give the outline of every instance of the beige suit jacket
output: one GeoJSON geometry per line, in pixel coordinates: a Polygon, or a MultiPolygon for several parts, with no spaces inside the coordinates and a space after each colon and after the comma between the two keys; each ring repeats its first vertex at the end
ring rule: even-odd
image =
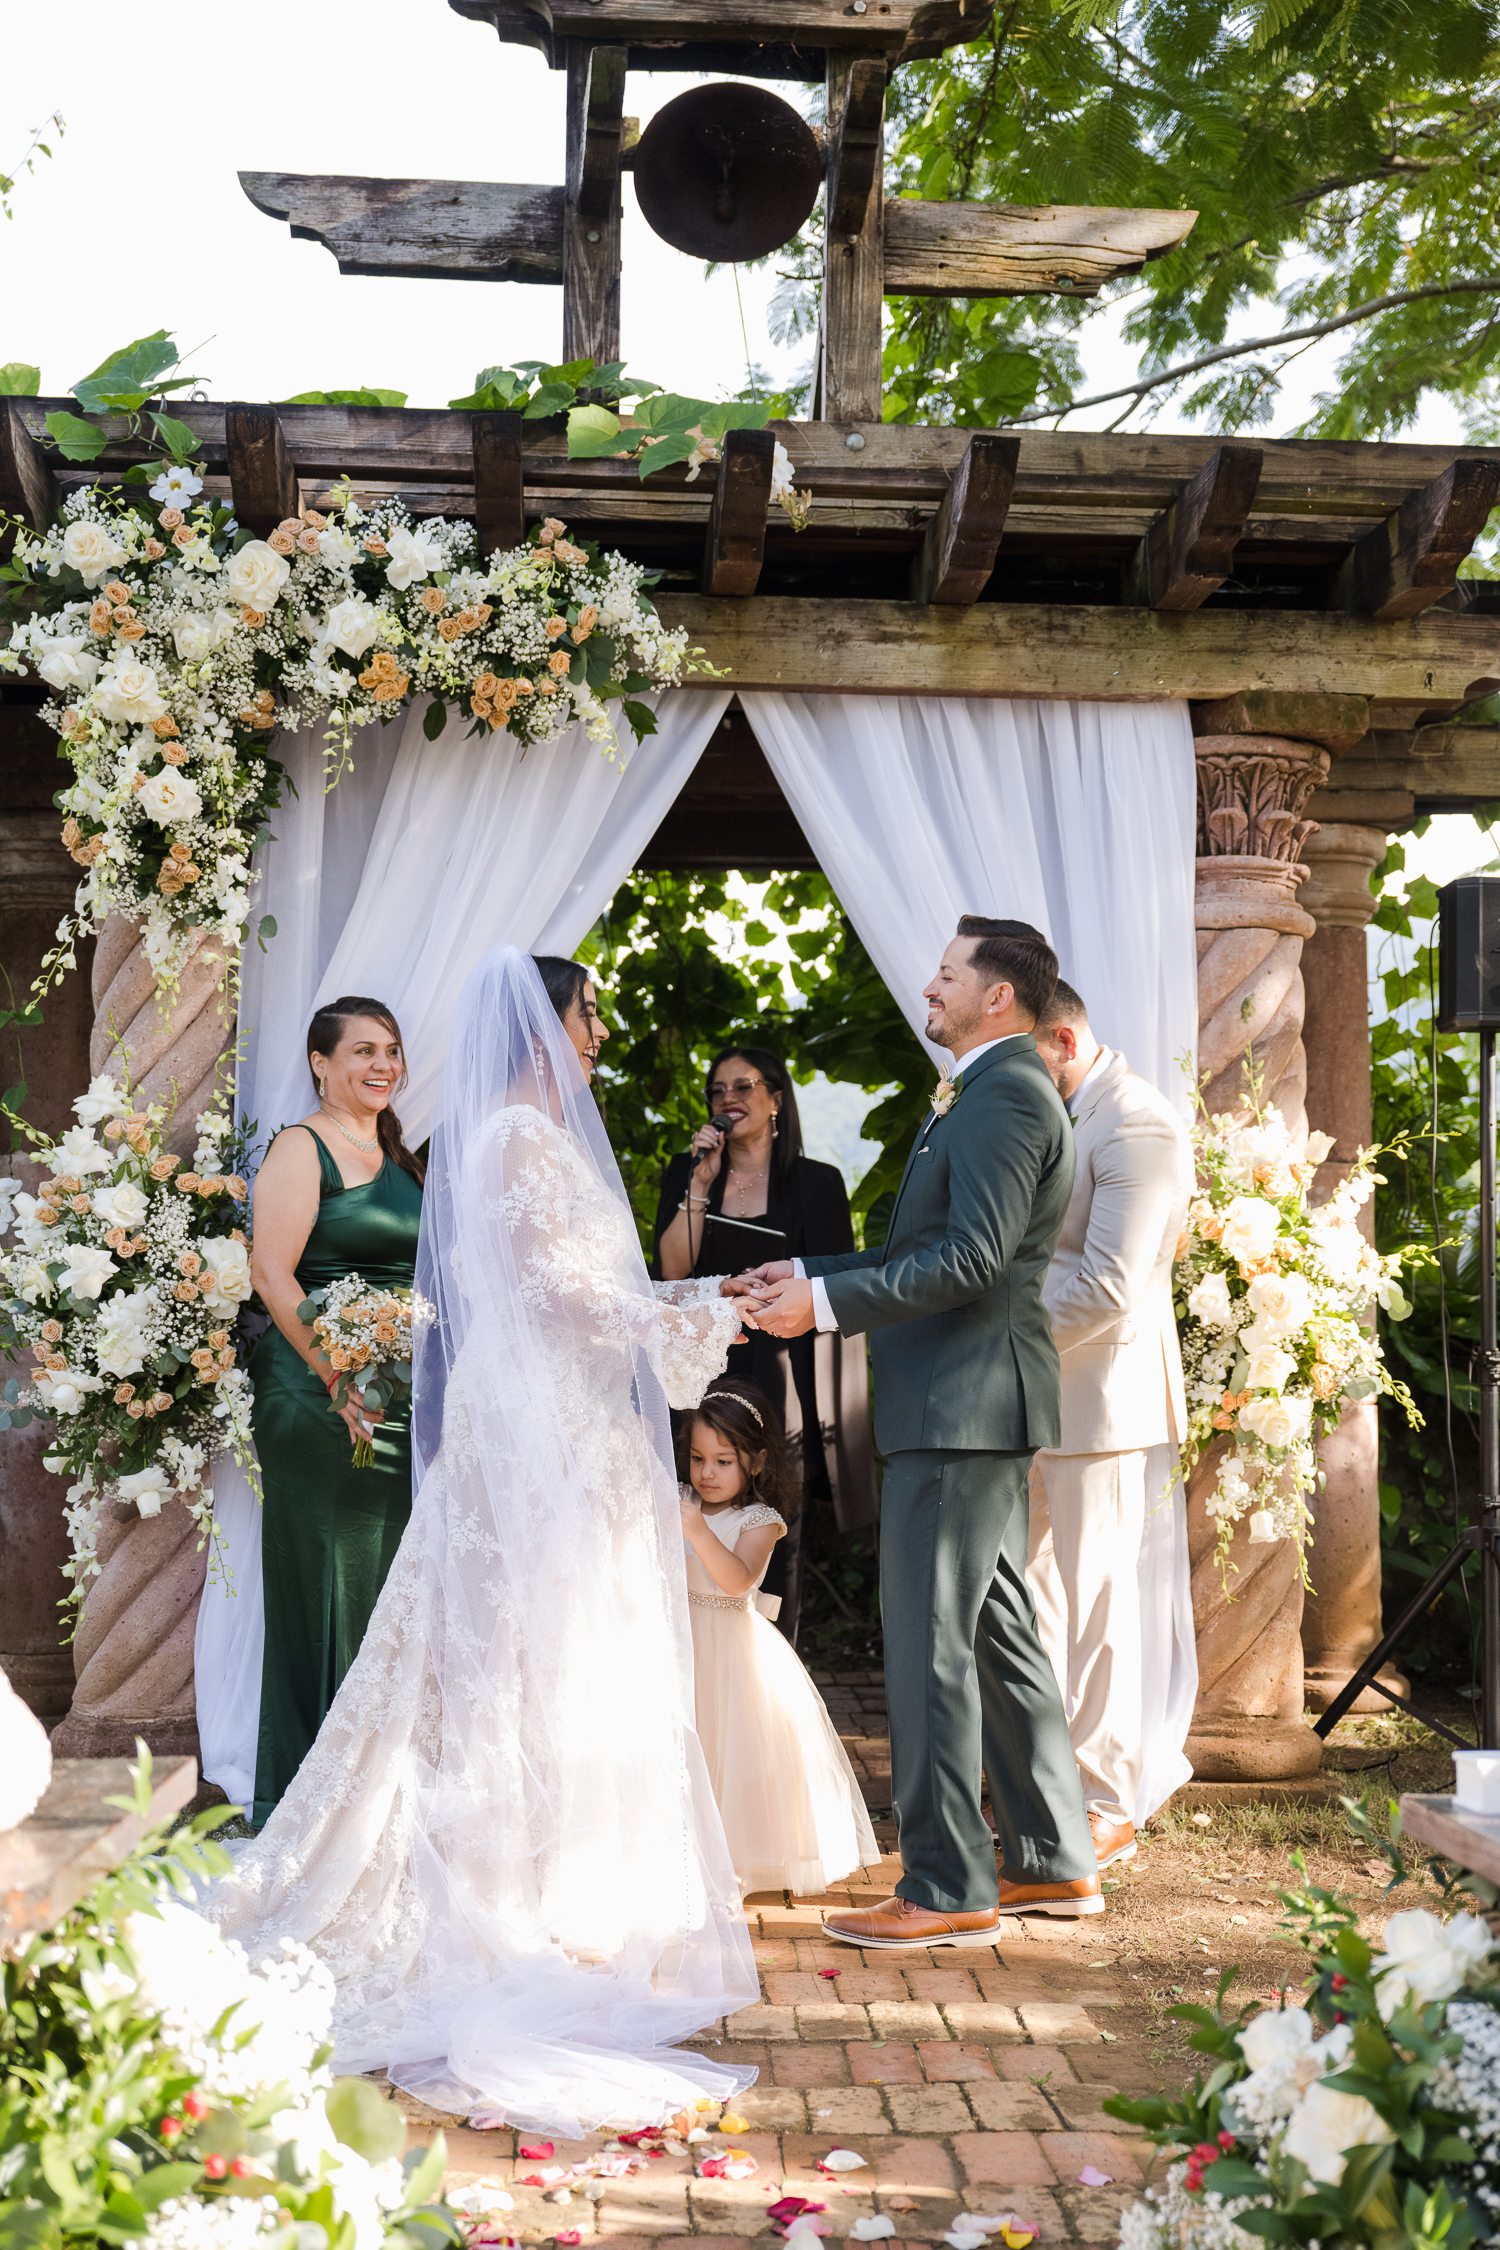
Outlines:
{"type": "Polygon", "coordinates": [[[1187,1129],[1168,1101],[1115,1054],[1085,1081],[1074,1113],[1077,1166],[1074,1191],[1043,1290],[1063,1373],[1059,1450],[1065,1454],[1128,1451],[1181,1440],[1186,1428],[1184,1388],[1172,1301],[1172,1262],[1193,1187],[1193,1166],[1187,1129]]]}

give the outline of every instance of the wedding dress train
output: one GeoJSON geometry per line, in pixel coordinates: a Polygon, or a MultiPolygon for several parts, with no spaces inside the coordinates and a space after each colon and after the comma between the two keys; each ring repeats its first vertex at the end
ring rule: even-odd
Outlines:
{"type": "Polygon", "coordinates": [[[500,2112],[511,2123],[572,2138],[601,2124],[653,2124],[700,2095],[730,2095],[748,2076],[672,2044],[755,1999],[758,1990],[736,1882],[693,1724],[692,1656],[666,1405],[694,1403],[722,1365],[738,1319],[713,1282],[651,1287],[618,1171],[577,1061],[529,959],[506,947],[484,957],[459,1001],[427,1184],[419,1252],[413,1516],[361,1649],[291,1790],[204,1909],[254,1956],[288,1936],[309,1945],[335,1974],[337,2069],[375,2070],[442,2110],[500,2112]]]}

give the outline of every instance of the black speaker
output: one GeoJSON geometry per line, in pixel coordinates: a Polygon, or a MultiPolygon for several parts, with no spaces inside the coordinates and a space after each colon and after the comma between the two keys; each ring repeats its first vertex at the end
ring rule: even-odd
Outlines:
{"type": "Polygon", "coordinates": [[[1454,880],[1439,890],[1439,952],[1438,1027],[1442,1032],[1500,1031],[1500,875],[1469,875],[1454,880]]]}

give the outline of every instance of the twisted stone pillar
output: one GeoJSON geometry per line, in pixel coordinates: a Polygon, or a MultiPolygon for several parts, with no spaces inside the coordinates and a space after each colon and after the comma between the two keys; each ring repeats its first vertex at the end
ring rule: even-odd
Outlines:
{"type": "MultiPolygon", "coordinates": [[[[1311,875],[1300,896],[1318,925],[1304,953],[1309,1118],[1335,1140],[1310,1192],[1313,1204],[1325,1202],[1347,1175],[1355,1156],[1373,1140],[1366,928],[1376,903],[1369,881],[1387,848],[1386,833],[1361,824],[1324,824],[1304,847],[1311,875]]],[[[1327,1482],[1312,1501],[1315,1523],[1312,1575],[1316,1591],[1307,1597],[1301,1630],[1307,1704],[1324,1710],[1382,1636],[1381,1565],[1378,1500],[1378,1427],[1374,1400],[1349,1404],[1337,1429],[1318,1449],[1327,1482]]],[[[1367,1689],[1355,1710],[1390,1710],[1383,1698],[1367,1689]]],[[[1398,1693],[1408,1692],[1404,1678],[1388,1669],[1382,1675],[1398,1693]]],[[[1373,1241],[1373,1204],[1361,1212],[1362,1228],[1373,1241]]]]}
{"type": "MultiPolygon", "coordinates": [[[[71,1710],[54,1738],[58,1756],[126,1755],[141,1735],[155,1754],[199,1754],[194,1704],[193,1638],[208,1557],[185,1506],[174,1498],[153,1518],[142,1519],[133,1507],[108,1505],[97,1545],[102,1571],[91,1583],[73,1650],[76,1678],[71,1710]]],[[[140,1107],[159,1101],[174,1111],[168,1146],[188,1156],[197,1140],[194,1119],[207,1105],[232,1028],[222,946],[207,936],[197,938],[171,998],[160,995],[136,925],[116,913],[98,938],[93,977],[95,1020],[91,1049],[92,1069],[119,1077],[125,1060],[140,1107]]]]}
{"type": "MultiPolygon", "coordinates": [[[[1216,1114],[1233,1113],[1247,1102],[1247,1060],[1259,1075],[1261,1104],[1279,1109],[1296,1143],[1305,1142],[1308,1126],[1303,951],[1316,925],[1297,897],[1309,874],[1300,857],[1315,825],[1301,817],[1310,794],[1327,778],[1330,750],[1344,748],[1363,731],[1363,710],[1349,711],[1350,699],[1259,695],[1194,711],[1199,808],[1196,908],[1199,980],[1199,1071],[1207,1106],[1216,1114]],[[1299,730],[1281,732],[1291,714],[1299,730]]],[[[1304,1597],[1295,1545],[1289,1540],[1252,1548],[1244,1524],[1235,1530],[1226,1583],[1215,1557],[1216,1526],[1204,1506],[1217,1475],[1217,1448],[1203,1458],[1189,1482],[1187,1507],[1200,1687],[1187,1749],[1198,1779],[1284,1780],[1314,1773],[1322,1746],[1304,1720],[1301,1630],[1304,1597]]]]}

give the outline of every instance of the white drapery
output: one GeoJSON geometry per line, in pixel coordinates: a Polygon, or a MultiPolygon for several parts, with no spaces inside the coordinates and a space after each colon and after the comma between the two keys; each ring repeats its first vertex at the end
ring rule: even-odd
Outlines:
{"type": "MultiPolygon", "coordinates": [[[[410,1075],[399,1109],[409,1146],[426,1140],[442,1072],[452,1009],[468,971],[494,944],[513,944],[527,952],[570,955],[604,909],[685,782],[730,699],[725,690],[672,690],[657,705],[659,732],[633,748],[621,776],[579,726],[520,757],[495,737],[465,740],[468,721],[453,717],[435,742],[423,735],[424,701],[382,733],[357,737],[354,769],[325,795],[321,736],[311,730],[284,739],[276,750],[298,792],[271,818],[276,838],[263,855],[252,920],[271,915],[278,929],[264,949],[248,945],[242,970],[241,1015],[248,1046],[238,1079],[238,1113],[257,1122],[259,1143],[312,1106],[304,1033],[316,1006],[349,990],[388,1004],[402,1029],[410,1075]]],[[[208,1586],[200,1605],[195,1642],[196,1699],[204,1774],[238,1804],[252,1796],[264,1637],[259,1505],[244,1473],[223,1459],[214,1468],[215,1509],[235,1587],[233,1599],[208,1586]]]]}
{"type": "Polygon", "coordinates": [[[1197,1045],[1196,951],[1193,918],[1195,779],[1187,706],[745,693],[742,700],[751,724],[828,880],[918,1036],[926,1020],[921,995],[964,911],[1026,920],[1047,933],[1065,977],[1087,1001],[1094,1032],[1172,1100],[1185,1101],[1187,1083],[1179,1059],[1197,1045]]]}
{"type": "MultiPolygon", "coordinates": [[[[1186,704],[1135,705],[745,693],[749,721],[828,879],[898,1003],[920,1036],[926,1019],[921,995],[964,911],[1025,920],[1049,935],[1066,980],[1085,998],[1095,1035],[1186,1111],[1190,1085],[1181,1063],[1196,1053],[1197,997],[1193,903],[1197,783],[1186,704]]],[[[1191,1772],[1183,1751],[1198,1685],[1184,1498],[1180,1487],[1168,1503],[1150,1503],[1139,1565],[1143,1612],[1143,1728],[1147,1747],[1136,1820],[1146,1819],[1191,1772]]]]}

